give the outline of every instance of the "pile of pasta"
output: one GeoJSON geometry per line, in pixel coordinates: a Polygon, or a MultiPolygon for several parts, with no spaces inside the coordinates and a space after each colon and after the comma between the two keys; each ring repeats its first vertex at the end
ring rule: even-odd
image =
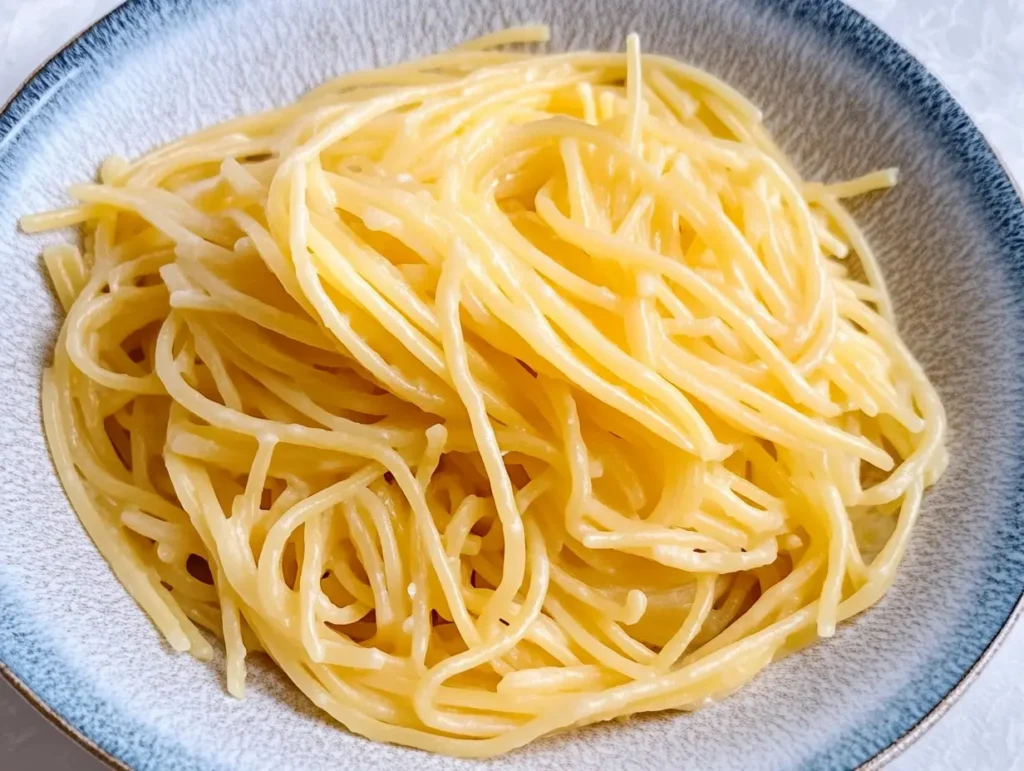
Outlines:
{"type": "Polygon", "coordinates": [[[771,141],[754,106],[714,76],[668,57],[642,54],[634,34],[623,53],[534,54],[497,46],[545,40],[545,27],[507,30],[420,61],[339,76],[289,106],[211,127],[133,160],[108,158],[96,182],[71,187],[72,207],[23,219],[27,231],[82,225],[82,246],[47,246],[43,256],[67,315],[43,384],[44,425],[62,483],[84,526],[125,587],[176,650],[212,657],[205,629],[224,639],[228,691],[243,696],[247,653],[264,651],[311,700],[349,729],[370,738],[461,756],[493,756],[559,729],[649,710],[691,710],[729,694],[767,666],[876,602],[892,584],[927,488],[945,469],[944,416],[938,396],[898,335],[878,263],[840,199],[895,184],[893,169],[838,184],[806,183],[771,141]]]}

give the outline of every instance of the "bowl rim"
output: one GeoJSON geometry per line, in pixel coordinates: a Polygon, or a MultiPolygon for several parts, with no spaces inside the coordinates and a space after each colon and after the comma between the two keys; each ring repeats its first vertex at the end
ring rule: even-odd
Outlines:
{"type": "MultiPolygon", "coordinates": [[[[946,85],[911,53],[866,15],[839,0],[740,0],[755,6],[763,6],[813,28],[819,35],[827,35],[834,44],[844,47],[857,59],[890,59],[887,70],[901,69],[916,81],[913,88],[932,92],[961,124],[963,128],[989,157],[1011,186],[1016,219],[1024,227],[1024,190],[1001,156],[946,85]]],[[[82,52],[92,44],[125,33],[145,10],[154,6],[154,0],[123,0],[119,4],[87,26],[58,48],[26,77],[0,107],[0,153],[31,119],[33,107],[40,107],[47,97],[43,81],[57,80],[63,61],[82,52]],[[11,115],[20,107],[24,109],[17,115],[11,115]]],[[[1003,623],[978,656],[953,685],[917,722],[902,729],[898,737],[856,766],[856,771],[876,771],[903,753],[944,716],[978,677],[1000,649],[1014,627],[1024,615],[1024,588],[1022,584],[1021,591],[1003,623]]],[[[131,771],[131,767],[44,701],[0,658],[0,674],[20,695],[52,724],[98,760],[120,771],[131,771]]],[[[983,163],[986,159],[980,158],[971,163],[983,163]]],[[[230,3],[245,0],[221,0],[230,3]]]]}

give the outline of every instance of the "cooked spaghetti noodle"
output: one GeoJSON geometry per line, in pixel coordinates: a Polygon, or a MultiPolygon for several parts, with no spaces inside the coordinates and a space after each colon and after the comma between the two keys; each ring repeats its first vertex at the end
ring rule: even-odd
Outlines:
{"type": "Polygon", "coordinates": [[[75,185],[73,207],[23,219],[27,232],[81,224],[84,247],[49,247],[43,255],[67,317],[42,385],[45,429],[60,478],[85,528],[124,585],[176,650],[212,656],[203,627],[224,639],[228,691],[243,696],[247,654],[264,650],[311,700],[349,729],[371,738],[459,756],[493,756],[559,729],[643,711],[695,708],[729,694],[763,668],[876,602],[892,584],[927,488],[945,467],[943,410],[936,393],[898,336],[877,262],[839,199],[894,185],[894,170],[834,185],[805,182],[769,139],[756,108],[717,78],[669,58],[641,54],[634,34],[625,52],[538,56],[493,46],[547,39],[540,27],[509,30],[424,60],[340,77],[284,108],[214,126],[132,161],[108,158],[96,184],[75,185]]]}

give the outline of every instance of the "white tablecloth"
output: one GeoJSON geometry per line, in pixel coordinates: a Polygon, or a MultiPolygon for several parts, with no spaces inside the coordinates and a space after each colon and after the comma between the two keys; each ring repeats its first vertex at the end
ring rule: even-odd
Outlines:
{"type": "MultiPolygon", "coordinates": [[[[871,18],[915,55],[942,80],[980,126],[1019,181],[1024,177],[1024,0],[849,0],[850,4],[871,18]]],[[[920,769],[995,771],[1024,771],[1024,623],[1017,626],[982,674],[955,706],[927,733],[889,766],[896,771],[916,771],[920,769]]],[[[0,105],[32,71],[65,42],[120,2],[116,0],[0,0],[0,105]]],[[[0,680],[0,767],[7,769],[100,767],[22,702],[0,680]]]]}

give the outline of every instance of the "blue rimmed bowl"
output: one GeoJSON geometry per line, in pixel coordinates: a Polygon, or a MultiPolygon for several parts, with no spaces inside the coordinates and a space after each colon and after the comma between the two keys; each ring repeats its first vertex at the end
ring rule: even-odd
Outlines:
{"type": "Polygon", "coordinates": [[[887,165],[901,166],[901,185],[855,206],[886,270],[904,335],[936,383],[949,412],[952,462],[941,484],[929,496],[900,575],[887,599],[827,641],[773,666],[728,701],[693,715],[656,715],[560,735],[486,764],[492,768],[844,768],[882,764],[939,714],[1014,618],[1024,584],[1024,211],[1011,181],[974,125],[940,84],[880,30],[835,0],[508,0],[492,4],[450,0],[133,0],[103,19],[44,66],[0,114],[0,439],[0,669],[70,732],[108,760],[140,769],[462,769],[475,764],[367,742],[322,717],[268,665],[255,664],[247,700],[237,703],[224,693],[220,660],[211,666],[171,652],[113,576],[77,522],[56,479],[40,428],[39,381],[61,319],[37,260],[41,242],[16,231],[20,215],[61,205],[67,184],[89,177],[106,154],[132,155],[222,119],[284,103],[334,73],[407,59],[508,24],[541,20],[554,26],[554,48],[620,48],[626,31],[639,31],[647,48],[681,57],[722,75],[764,108],[770,128],[808,176],[837,179],[887,165]]]}

